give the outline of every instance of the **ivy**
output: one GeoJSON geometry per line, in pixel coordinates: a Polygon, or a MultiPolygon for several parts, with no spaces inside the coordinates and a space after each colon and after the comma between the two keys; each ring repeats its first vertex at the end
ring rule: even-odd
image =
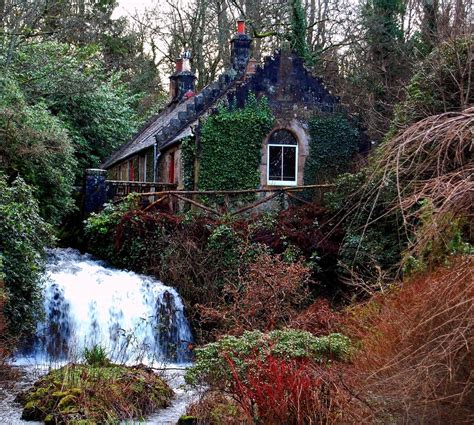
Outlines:
{"type": "Polygon", "coordinates": [[[273,126],[274,118],[266,98],[257,99],[254,95],[250,94],[244,107],[240,109],[232,105],[221,107],[217,113],[208,117],[202,127],[201,134],[199,180],[199,190],[220,190],[253,189],[259,186],[260,178],[259,166],[261,161],[262,142],[273,126]]]}
{"type": "Polygon", "coordinates": [[[311,66],[315,64],[315,59],[310,50],[306,40],[306,36],[308,28],[304,9],[301,0],[293,0],[291,8],[292,8],[291,28],[289,36],[292,49],[301,57],[302,57],[307,65],[311,66]]]}
{"type": "Polygon", "coordinates": [[[339,114],[330,116],[317,116],[311,119],[309,123],[310,143],[309,155],[305,162],[304,179],[304,184],[314,184],[318,182],[327,181],[348,170],[353,154],[357,152],[359,141],[359,134],[358,130],[354,128],[344,116],[339,114]]]}

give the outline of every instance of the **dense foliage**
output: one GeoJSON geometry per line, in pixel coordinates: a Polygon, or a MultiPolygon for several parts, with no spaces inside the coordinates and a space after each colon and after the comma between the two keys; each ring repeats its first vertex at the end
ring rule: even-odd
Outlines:
{"type": "Polygon", "coordinates": [[[18,83],[10,74],[0,76],[0,87],[3,94],[0,98],[0,126],[1,130],[0,150],[3,160],[0,166],[9,176],[21,175],[35,190],[34,195],[38,199],[41,215],[47,220],[53,223],[57,223],[63,214],[72,208],[70,194],[74,180],[74,175],[76,164],[73,154],[73,146],[68,134],[60,120],[51,114],[43,103],[29,105],[18,83]]]}
{"type": "Polygon", "coordinates": [[[41,297],[41,275],[44,264],[44,247],[51,243],[50,228],[39,215],[38,204],[32,195],[32,189],[21,178],[17,178],[12,185],[8,184],[4,176],[0,176],[0,262],[2,266],[1,275],[4,280],[6,295],[6,303],[4,307],[4,314],[7,321],[9,335],[17,338],[34,331],[36,322],[42,312],[41,297]]]}
{"type": "Polygon", "coordinates": [[[347,118],[341,115],[331,115],[329,116],[317,116],[312,118],[309,123],[309,132],[311,137],[308,156],[305,163],[304,178],[306,184],[314,184],[327,181],[344,172],[348,171],[354,155],[357,151],[359,144],[359,131],[349,122],[347,118]]]}
{"type": "Polygon", "coordinates": [[[257,99],[251,94],[247,100],[244,108],[237,108],[231,105],[222,107],[217,113],[208,117],[202,127],[199,160],[200,164],[199,169],[198,185],[200,190],[222,190],[253,189],[257,187],[260,181],[259,165],[261,161],[262,141],[272,128],[274,119],[266,98],[257,99]]]}
{"type": "Polygon", "coordinates": [[[196,147],[195,141],[191,138],[187,136],[181,143],[182,173],[183,171],[183,182],[184,190],[194,190],[195,174],[195,169],[196,147]]]}
{"type": "Polygon", "coordinates": [[[72,139],[79,168],[74,169],[75,177],[82,177],[83,169],[96,167],[119,146],[129,139],[138,126],[139,122],[134,107],[138,97],[132,96],[126,85],[120,81],[120,74],[106,74],[103,63],[97,57],[97,49],[92,46],[77,48],[62,43],[50,42],[25,47],[18,51],[11,66],[14,70],[25,94],[26,99],[32,104],[43,103],[51,113],[59,118],[72,139]]]}
{"type": "Polygon", "coordinates": [[[295,208],[275,214],[263,214],[245,219],[234,220],[203,217],[188,212],[184,215],[172,215],[168,213],[150,210],[142,212],[135,201],[130,200],[123,204],[107,206],[101,213],[92,215],[87,222],[88,250],[120,267],[151,274],[177,288],[189,308],[188,313],[200,340],[208,340],[227,332],[240,333],[254,328],[263,330],[276,328],[296,318],[300,310],[308,305],[314,294],[325,292],[332,282],[340,235],[327,220],[324,210],[317,208],[295,208]],[[324,237],[328,229],[334,230],[330,238],[324,237]],[[132,204],[134,209],[129,211],[132,204]]]}
{"type": "Polygon", "coordinates": [[[241,337],[226,336],[213,343],[208,344],[196,350],[196,362],[186,373],[186,381],[194,385],[206,383],[225,387],[229,385],[234,377],[228,361],[230,359],[236,369],[236,373],[241,377],[249,366],[252,359],[271,354],[277,357],[289,359],[294,358],[309,358],[323,363],[330,359],[337,360],[348,360],[351,349],[350,340],[342,334],[332,334],[328,336],[317,337],[308,332],[289,329],[287,330],[276,330],[266,334],[258,331],[246,331],[241,337]]]}
{"type": "MultiPolygon", "coordinates": [[[[205,346],[197,350],[195,363],[187,372],[185,378],[189,383],[210,385],[213,390],[232,395],[228,403],[236,403],[240,418],[244,417],[251,423],[310,423],[317,421],[332,423],[335,418],[341,418],[344,414],[342,399],[347,396],[346,391],[337,382],[336,374],[341,364],[348,359],[352,350],[350,340],[341,334],[317,337],[307,332],[290,329],[285,329],[264,334],[260,332],[246,332],[240,338],[225,337],[216,342],[205,346]]],[[[227,407],[221,415],[236,416],[231,414],[232,410],[227,407]]],[[[237,423],[236,418],[231,418],[231,423],[237,423]]],[[[206,412],[199,416],[206,418],[206,412]]],[[[206,403],[206,396],[201,403],[206,403]]],[[[212,397],[210,410],[212,412],[212,397]]]]}
{"type": "Polygon", "coordinates": [[[406,98],[396,106],[394,117],[390,130],[386,137],[386,141],[396,135],[397,131],[406,127],[421,119],[447,111],[460,110],[474,103],[474,91],[470,86],[471,72],[469,63],[472,63],[473,56],[474,37],[468,36],[447,41],[439,45],[426,57],[420,63],[417,71],[410,80],[406,88],[406,98]]]}

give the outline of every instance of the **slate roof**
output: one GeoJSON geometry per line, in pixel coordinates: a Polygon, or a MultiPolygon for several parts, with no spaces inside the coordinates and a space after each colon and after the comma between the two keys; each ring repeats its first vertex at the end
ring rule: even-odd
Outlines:
{"type": "MultiPolygon", "coordinates": [[[[164,111],[154,117],[127,143],[120,148],[102,164],[102,168],[107,169],[133,156],[157,143],[158,149],[162,149],[173,144],[187,135],[192,134],[192,128],[200,117],[216,105],[218,101],[228,94],[236,100],[238,104],[242,104],[250,91],[257,93],[272,94],[278,82],[277,78],[281,57],[281,52],[275,52],[274,56],[266,57],[263,66],[257,67],[257,72],[251,77],[241,84],[244,73],[231,68],[220,75],[217,81],[204,88],[200,93],[193,97],[179,102],[171,102],[164,111]]],[[[331,94],[324,85],[321,78],[312,76],[310,71],[304,67],[302,59],[290,53],[290,60],[297,60],[301,66],[299,67],[301,75],[298,75],[298,87],[286,88],[283,83],[281,88],[299,91],[298,97],[313,108],[318,108],[323,111],[333,111],[334,106],[339,103],[339,99],[331,94]]]]}
{"type": "Polygon", "coordinates": [[[141,151],[150,147],[157,143],[160,150],[179,140],[181,135],[189,135],[188,128],[204,113],[214,106],[221,97],[232,87],[238,76],[234,70],[230,69],[219,76],[218,81],[207,86],[198,94],[191,98],[183,100],[176,104],[175,102],[169,104],[164,111],[154,117],[127,143],[120,148],[114,153],[102,164],[102,168],[107,169],[126,159],[135,155],[141,151]]]}

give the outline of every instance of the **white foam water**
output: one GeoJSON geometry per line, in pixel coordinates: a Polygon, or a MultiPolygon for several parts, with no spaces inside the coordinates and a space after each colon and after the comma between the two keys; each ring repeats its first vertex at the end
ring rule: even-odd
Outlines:
{"type": "Polygon", "coordinates": [[[85,348],[91,348],[98,345],[104,348],[109,358],[115,362],[152,364],[160,362],[187,363],[190,359],[189,344],[193,341],[189,324],[185,316],[183,303],[176,290],[151,277],[108,267],[102,262],[94,259],[89,255],[70,248],[49,250],[44,297],[45,319],[38,325],[35,340],[30,342],[28,353],[22,360],[38,363],[65,362],[79,360],[85,348]]]}

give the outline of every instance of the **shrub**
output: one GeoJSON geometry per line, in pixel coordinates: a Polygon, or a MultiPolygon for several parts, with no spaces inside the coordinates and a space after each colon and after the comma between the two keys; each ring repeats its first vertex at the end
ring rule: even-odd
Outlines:
{"type": "Polygon", "coordinates": [[[214,306],[201,306],[202,319],[219,323],[219,333],[225,333],[240,334],[245,330],[257,329],[262,330],[270,330],[286,324],[309,300],[308,284],[310,277],[309,269],[300,262],[289,263],[279,256],[262,253],[246,266],[245,262],[240,265],[238,274],[235,279],[230,281],[224,285],[220,302],[214,306]]]}
{"type": "Polygon", "coordinates": [[[266,334],[259,331],[247,331],[240,337],[226,336],[201,348],[195,350],[196,362],[187,372],[185,377],[187,382],[194,385],[202,383],[210,384],[218,388],[225,389],[233,384],[233,371],[230,366],[234,368],[240,379],[244,378],[245,371],[254,363],[255,359],[269,355],[284,359],[307,359],[325,364],[329,359],[340,360],[347,360],[351,353],[350,339],[340,334],[331,334],[327,336],[317,337],[308,332],[289,329],[287,330],[276,330],[266,334]]]}
{"type": "MultiPolygon", "coordinates": [[[[339,362],[349,359],[351,351],[349,339],[341,334],[332,334],[326,337],[317,337],[307,332],[289,329],[275,331],[265,334],[257,331],[247,332],[240,338],[227,336],[216,342],[196,350],[196,363],[187,372],[185,378],[188,383],[209,385],[212,391],[218,390],[225,394],[230,394],[249,421],[255,423],[274,424],[310,423],[314,421],[330,421],[343,414],[343,407],[349,397],[347,392],[338,381],[339,362]]],[[[199,409],[195,407],[193,411],[199,413],[199,409]]],[[[244,420],[241,412],[240,421],[244,420]]]]}
{"type": "Polygon", "coordinates": [[[3,309],[8,328],[8,336],[18,338],[34,331],[36,323],[42,313],[41,284],[45,256],[44,247],[53,243],[50,228],[40,216],[38,204],[32,195],[32,188],[25,183],[21,178],[17,178],[10,187],[7,183],[5,177],[0,174],[0,257],[3,263],[0,272],[4,280],[6,301],[3,309]]]}
{"type": "Polygon", "coordinates": [[[115,247],[115,237],[118,226],[124,214],[130,210],[134,210],[138,204],[138,196],[135,194],[131,194],[117,205],[111,204],[106,204],[103,210],[98,213],[92,213],[86,221],[84,229],[85,235],[88,239],[88,245],[92,253],[98,256],[106,259],[112,263],[116,263],[117,257],[115,247]]]}
{"type": "Polygon", "coordinates": [[[74,181],[74,169],[76,164],[72,142],[64,125],[58,118],[52,115],[42,103],[31,106],[27,102],[17,82],[10,76],[0,75],[0,89],[2,93],[0,100],[0,154],[2,158],[2,163],[0,169],[10,176],[14,177],[19,174],[28,184],[35,188],[34,195],[39,202],[39,210],[43,218],[54,224],[58,224],[61,218],[73,208],[71,195],[74,181]]]}
{"type": "Polygon", "coordinates": [[[110,361],[107,355],[105,348],[100,345],[95,345],[90,348],[85,347],[83,352],[83,356],[85,360],[88,365],[98,367],[102,367],[110,365],[110,361]]]}
{"type": "Polygon", "coordinates": [[[335,331],[341,321],[340,314],[332,310],[329,300],[323,298],[319,298],[307,308],[291,319],[289,326],[292,328],[308,331],[317,336],[327,335],[335,331]]]}
{"type": "Polygon", "coordinates": [[[227,360],[233,374],[233,380],[230,392],[244,411],[248,419],[254,423],[272,424],[336,423],[349,416],[346,412],[346,408],[350,395],[339,381],[336,372],[338,367],[334,365],[330,367],[320,365],[308,359],[293,359],[279,358],[269,355],[264,358],[255,358],[255,364],[246,371],[242,380],[237,373],[234,362],[229,357],[227,360]]]}

